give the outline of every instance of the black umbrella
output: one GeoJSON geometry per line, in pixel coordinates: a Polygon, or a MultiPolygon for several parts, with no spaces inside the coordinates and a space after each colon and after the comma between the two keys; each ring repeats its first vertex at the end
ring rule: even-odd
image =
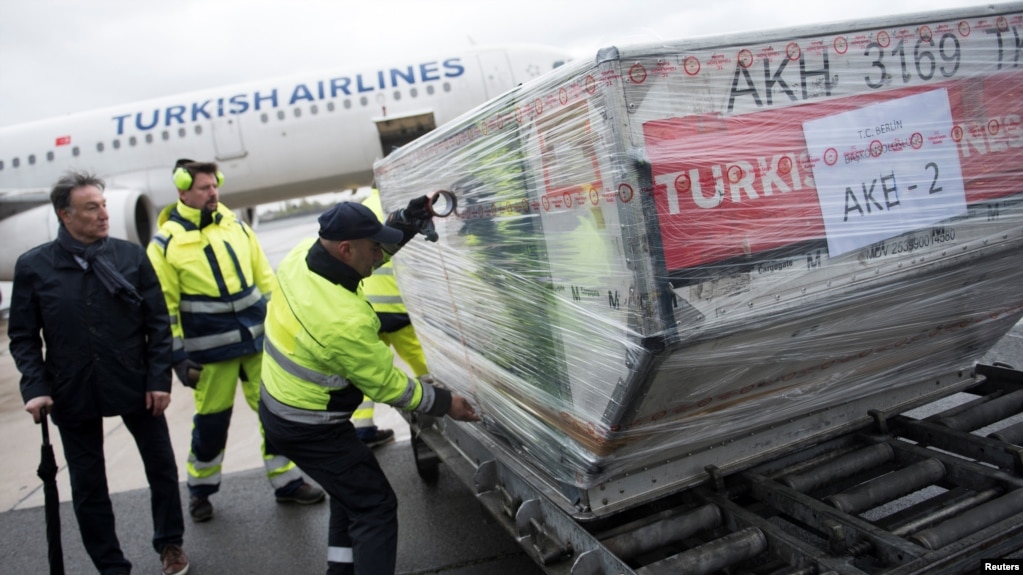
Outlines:
{"type": "Polygon", "coordinates": [[[58,469],[52,446],[49,440],[48,426],[46,408],[41,408],[40,415],[43,441],[41,449],[41,460],[36,472],[43,481],[44,487],[45,512],[47,532],[48,554],[51,575],[64,575],[64,569],[60,522],[59,499],[56,477],[58,469]]]}

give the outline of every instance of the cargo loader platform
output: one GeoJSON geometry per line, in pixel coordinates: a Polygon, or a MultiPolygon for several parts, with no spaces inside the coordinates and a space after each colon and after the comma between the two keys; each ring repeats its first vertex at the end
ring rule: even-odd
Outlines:
{"type": "Polygon", "coordinates": [[[598,518],[577,512],[590,500],[623,495],[637,484],[656,484],[657,478],[642,473],[574,494],[578,498],[572,510],[566,508],[567,495],[474,425],[410,417],[417,468],[424,480],[437,480],[437,465],[445,464],[474,491],[479,502],[547,573],[571,575],[629,575],[743,573],[751,575],[843,574],[856,575],[958,574],[978,571],[981,563],[1023,550],[1023,432],[1023,371],[981,364],[953,384],[974,399],[924,416],[866,410],[838,436],[776,456],[767,451],[757,452],[757,437],[729,442],[668,464],[704,476],[695,486],[653,496],[646,492],[647,502],[598,518]],[[739,461],[731,453],[745,452],[748,468],[718,467],[708,461],[739,461]]]}

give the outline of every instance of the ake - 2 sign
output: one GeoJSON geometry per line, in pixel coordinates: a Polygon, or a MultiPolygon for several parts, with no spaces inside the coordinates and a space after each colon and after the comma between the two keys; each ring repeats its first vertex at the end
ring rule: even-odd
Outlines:
{"type": "Polygon", "coordinates": [[[953,125],[947,90],[934,90],[868,106],[804,123],[803,128],[828,244],[829,255],[834,257],[904,233],[965,213],[966,199],[957,147],[951,136],[953,125]]]}

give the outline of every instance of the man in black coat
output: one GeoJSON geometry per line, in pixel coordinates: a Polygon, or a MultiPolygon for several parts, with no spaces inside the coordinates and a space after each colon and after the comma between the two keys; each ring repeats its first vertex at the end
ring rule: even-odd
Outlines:
{"type": "Polygon", "coordinates": [[[70,476],[73,504],[85,547],[98,571],[105,575],[131,572],[131,563],[123,556],[115,530],[115,520],[108,490],[103,447],[103,417],[120,416],[137,444],[151,488],[154,531],[153,546],[160,555],[164,575],[184,575],[190,566],[182,548],[184,527],[177,470],[164,411],[170,403],[172,335],[161,287],[142,246],[110,237],[103,181],[87,173],[69,172],[54,185],[50,198],[60,222],[57,240],[36,247],[21,255],[16,263],[8,325],[11,353],[22,376],[20,387],[26,410],[38,424],[46,408],[59,430],[70,476]]]}

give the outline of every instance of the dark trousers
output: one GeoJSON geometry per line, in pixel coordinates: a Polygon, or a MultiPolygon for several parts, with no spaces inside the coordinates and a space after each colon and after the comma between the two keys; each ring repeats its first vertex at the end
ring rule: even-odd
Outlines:
{"type": "MultiPolygon", "coordinates": [[[[95,418],[76,426],[58,426],[69,471],[73,504],[85,548],[97,569],[104,574],[130,570],[132,564],[123,556],[115,530],[115,520],[108,488],[103,445],[104,439],[102,418],[95,418]]],[[[141,456],[151,492],[151,508],[154,528],[153,547],[159,553],[166,544],[182,544],[184,525],[177,469],[165,416],[154,417],[150,412],[141,411],[121,417],[133,437],[141,456]]]]}
{"type": "Polygon", "coordinates": [[[360,441],[350,421],[339,425],[303,425],[280,419],[268,411],[261,402],[259,410],[268,450],[288,457],[330,495],[330,513],[328,539],[328,575],[393,575],[396,567],[398,526],[397,521],[397,500],[394,492],[371,450],[360,441]]]}

